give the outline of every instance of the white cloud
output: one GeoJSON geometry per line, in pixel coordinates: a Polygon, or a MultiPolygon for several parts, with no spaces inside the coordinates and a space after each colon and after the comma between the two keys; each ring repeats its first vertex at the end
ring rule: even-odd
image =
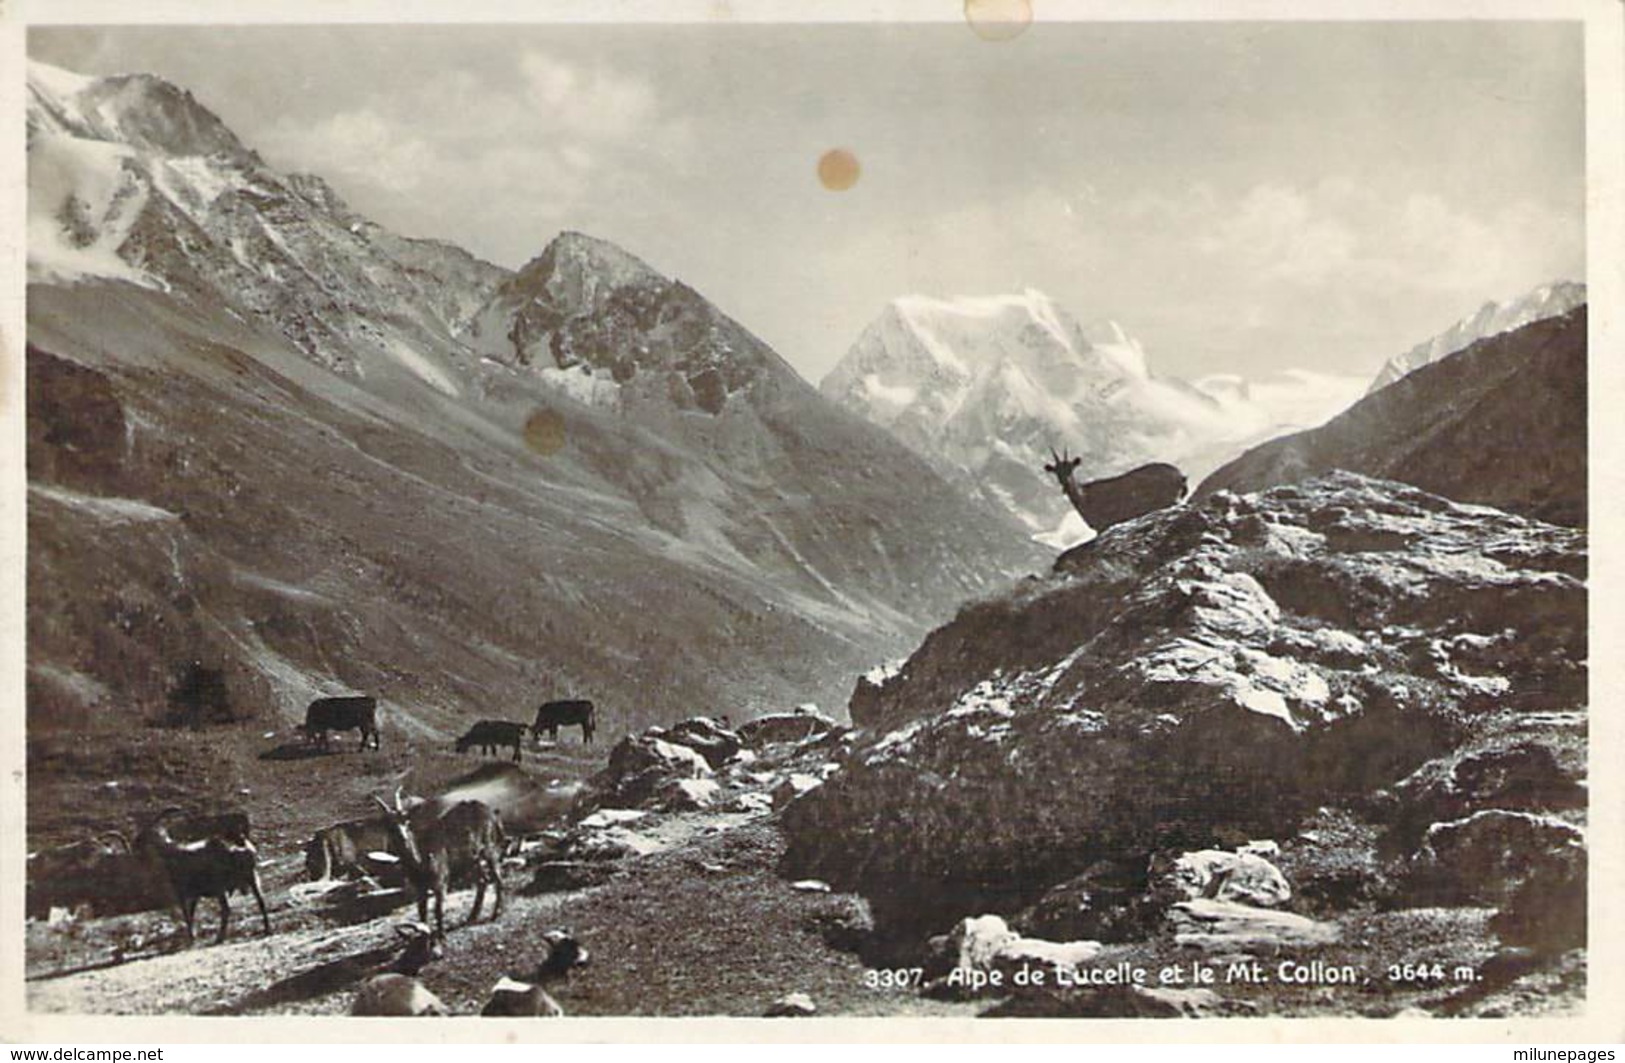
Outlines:
{"type": "Polygon", "coordinates": [[[529,49],[520,59],[520,69],[526,84],[526,103],[544,113],[544,123],[553,123],[573,134],[595,140],[624,141],[640,134],[653,123],[657,110],[654,92],[645,82],[598,65],[586,70],[543,52],[529,49]]]}
{"type": "Polygon", "coordinates": [[[406,133],[399,124],[370,108],[341,112],[313,125],[279,124],[267,133],[264,148],[276,155],[297,161],[296,168],[329,176],[355,179],[393,193],[407,193],[418,187],[435,156],[426,141],[406,133]]]}

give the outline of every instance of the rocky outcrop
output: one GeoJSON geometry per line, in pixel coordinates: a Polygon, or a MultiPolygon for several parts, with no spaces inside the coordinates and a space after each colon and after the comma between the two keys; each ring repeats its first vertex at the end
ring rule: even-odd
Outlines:
{"type": "Polygon", "coordinates": [[[808,741],[823,736],[839,726],[835,721],[815,710],[799,709],[793,712],[770,714],[752,719],[739,728],[738,735],[745,746],[758,749],[770,745],[808,741]]]}
{"type": "Polygon", "coordinates": [[[639,735],[629,735],[613,748],[607,765],[592,781],[595,807],[603,809],[631,809],[656,806],[669,799],[691,807],[696,795],[676,784],[693,781],[708,781],[714,773],[701,754],[686,746],[666,741],[664,728],[654,727],[639,735]]]}
{"type": "Polygon", "coordinates": [[[1277,439],[1252,449],[1207,477],[1192,495],[1198,501],[1222,490],[1250,492],[1321,475],[1335,468],[1401,481],[1460,501],[1479,503],[1566,525],[1584,525],[1587,518],[1587,310],[1583,304],[1561,316],[1544,319],[1481,341],[1387,384],[1320,428],[1277,439]]]}
{"type": "MultiPolygon", "coordinates": [[[[1231,848],[1251,838],[1290,838],[1322,806],[1368,801],[1508,717],[1530,723],[1584,704],[1586,641],[1584,534],[1480,507],[1463,506],[1404,485],[1338,473],[1246,498],[1223,492],[1197,505],[1146,516],[1062,556],[1053,575],[969,608],[932,636],[854,720],[870,730],[835,776],[785,809],[786,869],[865,894],[881,927],[920,937],[973,913],[1015,913],[1094,865],[1149,869],[1152,854],[1231,848]]],[[[1183,902],[1189,914],[1233,902],[1205,897],[1183,902]]]]}
{"type": "Polygon", "coordinates": [[[680,722],[665,730],[661,737],[670,742],[688,747],[701,755],[712,770],[719,769],[736,755],[742,747],[741,737],[720,722],[707,717],[694,717],[680,722]]]}

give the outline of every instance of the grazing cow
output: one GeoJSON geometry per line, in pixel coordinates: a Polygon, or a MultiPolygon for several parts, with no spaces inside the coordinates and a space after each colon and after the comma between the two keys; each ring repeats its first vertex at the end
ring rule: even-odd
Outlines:
{"type": "Polygon", "coordinates": [[[523,723],[501,720],[482,720],[472,726],[456,743],[456,751],[461,754],[472,748],[477,748],[488,755],[494,755],[499,747],[511,746],[513,750],[512,761],[519,762],[522,758],[522,745],[525,734],[529,728],[523,723]]]}
{"type": "Polygon", "coordinates": [[[592,744],[596,727],[594,703],[585,699],[552,700],[539,707],[531,730],[539,741],[542,732],[546,731],[550,741],[556,741],[560,726],[581,725],[583,744],[592,744]]]}
{"type": "Polygon", "coordinates": [[[308,707],[303,728],[307,741],[316,740],[325,748],[329,731],[359,730],[361,738],[359,749],[364,751],[370,743],[374,749],[380,748],[376,698],[368,696],[338,696],[315,699],[308,707]]]}
{"type": "Polygon", "coordinates": [[[1177,503],[1186,495],[1186,478],[1177,467],[1166,463],[1147,464],[1116,477],[1091,481],[1080,485],[1074,481],[1073,474],[1081,459],[1058,455],[1052,450],[1053,463],[1044,465],[1044,470],[1054,475],[1074,508],[1090,527],[1099,533],[1112,526],[1177,503]]]}

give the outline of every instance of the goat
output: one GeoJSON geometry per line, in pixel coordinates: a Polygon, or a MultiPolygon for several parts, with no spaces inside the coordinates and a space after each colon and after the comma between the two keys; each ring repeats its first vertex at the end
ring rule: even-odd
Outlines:
{"type": "Polygon", "coordinates": [[[583,744],[592,744],[596,727],[594,703],[585,699],[548,701],[539,707],[531,729],[538,742],[543,731],[547,731],[550,741],[556,741],[560,726],[581,725],[583,744]]]}
{"type": "Polygon", "coordinates": [[[428,922],[427,904],[432,894],[434,901],[436,930],[444,934],[444,899],[453,876],[472,872],[476,880],[476,892],[469,924],[479,918],[488,882],[496,890],[491,919],[499,918],[504,900],[500,869],[506,839],[498,814],[483,802],[472,800],[461,801],[438,818],[418,829],[411,823],[409,807],[404,804],[398,787],[393,808],[375,795],[373,799],[389,816],[393,849],[401,858],[403,871],[416,890],[419,921],[428,922]]]}
{"type": "Polygon", "coordinates": [[[216,897],[220,906],[220,922],[217,943],[225,942],[229,926],[229,892],[251,891],[259,906],[265,935],[271,935],[268,913],[257,870],[257,851],[246,836],[230,841],[217,835],[184,844],[175,841],[162,821],[180,809],[172,807],[164,810],[139,832],[130,851],[161,872],[183,922],[188,943],[195,940],[195,914],[198,901],[204,897],[216,897]]]}
{"type": "Polygon", "coordinates": [[[446,1016],[450,1013],[443,1003],[416,978],[423,967],[444,955],[444,935],[421,922],[397,924],[396,931],[406,941],[402,951],[385,971],[370,978],[360,987],[353,1002],[350,1014],[356,1016],[421,1017],[430,1016],[446,1016]]]}
{"type": "Polygon", "coordinates": [[[1065,451],[1058,455],[1051,448],[1053,462],[1044,466],[1044,470],[1054,475],[1076,511],[1095,532],[1100,533],[1112,526],[1175,504],[1185,497],[1186,479],[1177,467],[1166,463],[1147,464],[1116,477],[1090,481],[1080,485],[1072,477],[1082,459],[1067,456],[1065,451]]]}
{"type": "Polygon", "coordinates": [[[456,750],[459,754],[467,752],[471,748],[478,748],[490,755],[494,755],[499,746],[511,746],[513,750],[513,762],[519,762],[522,758],[522,747],[525,734],[530,728],[523,723],[501,720],[484,720],[476,723],[456,742],[456,750]]]}
{"type": "Polygon", "coordinates": [[[547,931],[544,937],[549,953],[536,969],[533,983],[528,984],[505,978],[497,983],[480,1014],[486,1017],[564,1017],[563,1009],[543,987],[547,984],[567,980],[572,968],[588,964],[591,955],[565,928],[547,931]]]}
{"type": "Polygon", "coordinates": [[[374,749],[380,748],[376,697],[353,695],[317,698],[307,708],[305,721],[301,728],[307,741],[317,741],[325,748],[328,741],[328,731],[358,730],[361,738],[359,749],[364,750],[371,744],[374,749]]]}
{"type": "Polygon", "coordinates": [[[319,830],[306,845],[306,873],[309,881],[318,881],[331,877],[350,877],[369,873],[372,869],[367,862],[367,854],[389,849],[392,837],[388,820],[382,816],[339,823],[319,830]]]}

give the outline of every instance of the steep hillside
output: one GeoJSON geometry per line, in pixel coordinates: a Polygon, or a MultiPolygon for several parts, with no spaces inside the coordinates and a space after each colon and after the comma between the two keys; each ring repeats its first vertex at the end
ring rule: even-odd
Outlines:
{"type": "Polygon", "coordinates": [[[1370,385],[1367,393],[1374,393],[1422,366],[1434,363],[1481,340],[1548,318],[1561,316],[1586,303],[1586,285],[1565,281],[1542,286],[1520,297],[1504,302],[1487,302],[1473,314],[1458,321],[1449,328],[1407,351],[1388,360],[1370,385]]]}
{"type": "Polygon", "coordinates": [[[1558,317],[1548,318],[1481,341],[1438,362],[1423,367],[1371,394],[1321,428],[1270,441],[1213,472],[1192,495],[1199,500],[1222,490],[1249,492],[1339,469],[1406,482],[1459,501],[1486,504],[1561,524],[1584,525],[1587,518],[1587,313],[1584,305],[1558,317]]]}
{"type": "Polygon", "coordinates": [[[30,742],[77,732],[86,742],[32,777],[31,797],[48,809],[53,786],[104,771],[95,742],[111,742],[132,723],[252,721],[254,735],[295,722],[312,696],[355,689],[377,693],[387,709],[386,739],[439,742],[475,717],[524,718],[541,698],[584,694],[598,700],[607,735],[706,710],[747,716],[806,700],[839,701],[857,673],[901,652],[965,598],[991,592],[1042,560],[1012,520],[970,503],[886,434],[831,406],[757,339],[702,299],[604,242],[566,233],[515,276],[447,244],[396,236],[348,210],[319,179],[274,173],[185,91],[150,77],[91,80],[35,65],[30,80],[29,501],[30,742]],[[469,345],[495,296],[533,282],[548,293],[562,352],[493,357],[469,345]],[[198,667],[223,676],[227,701],[200,720],[173,697],[198,667]]]}

